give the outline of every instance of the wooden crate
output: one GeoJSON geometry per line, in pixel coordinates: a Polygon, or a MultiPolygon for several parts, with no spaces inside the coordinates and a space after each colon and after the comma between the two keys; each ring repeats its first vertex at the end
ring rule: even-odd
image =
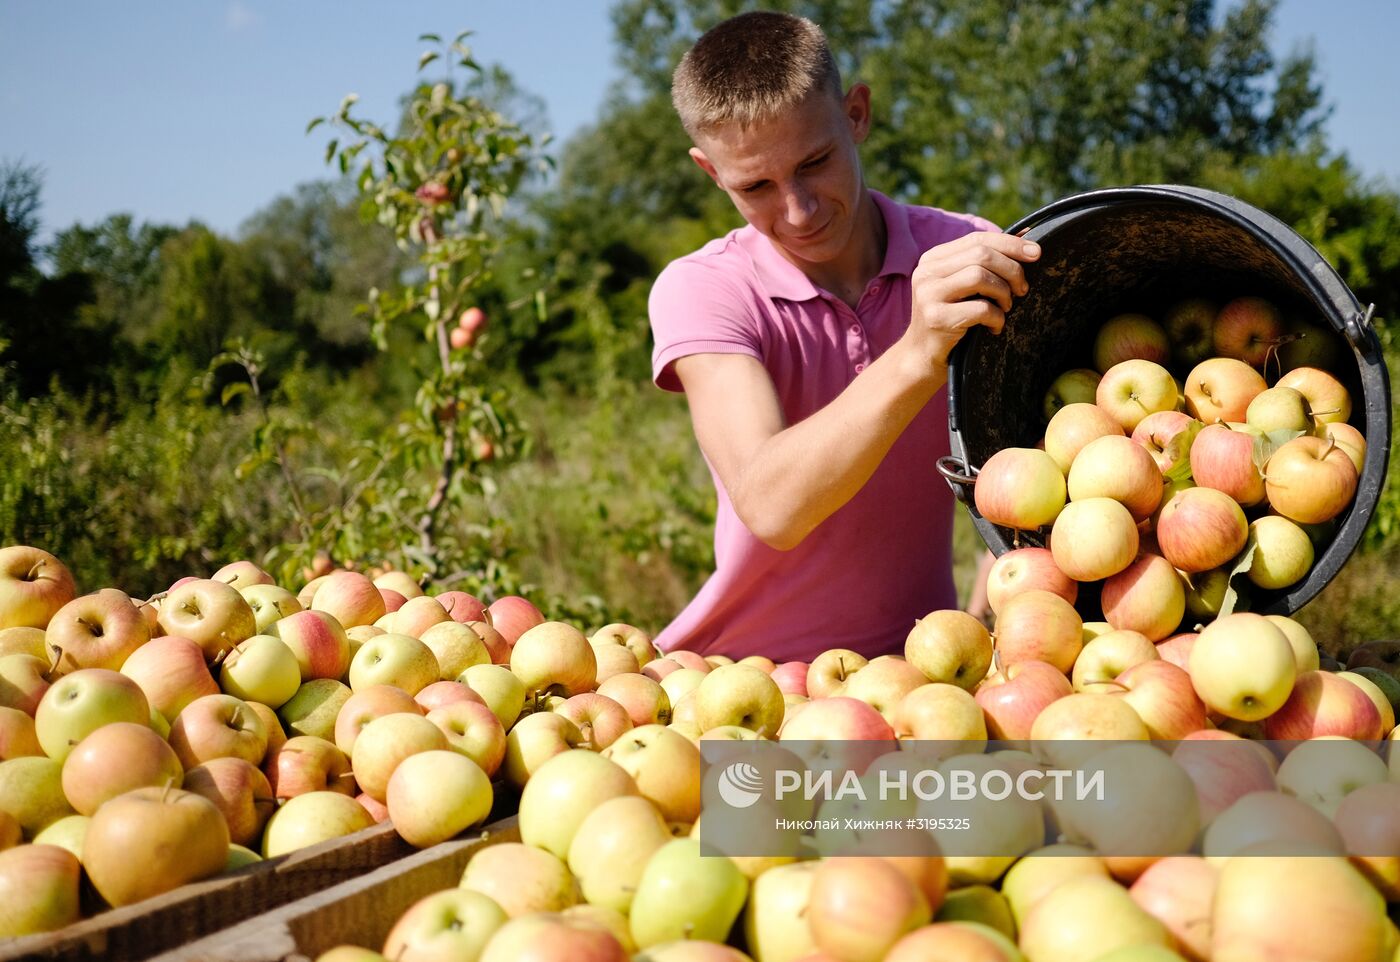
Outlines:
{"type": "MultiPolygon", "coordinates": [[[[194,883],[132,905],[108,910],[57,931],[9,940],[0,940],[0,962],[29,959],[63,962],[136,962],[191,940],[203,933],[221,930],[276,907],[359,876],[415,852],[386,822],[344,837],[333,839],[267,861],[256,863],[234,873],[194,883]]],[[[140,852],[132,852],[132,859],[140,859],[140,852]]]]}
{"type": "Polygon", "coordinates": [[[487,826],[479,835],[450,840],[384,866],[368,874],[321,891],[219,932],[156,956],[149,962],[307,962],[336,945],[353,944],[379,950],[393,924],[416,901],[434,892],[457,886],[469,859],[483,847],[496,843],[520,841],[517,819],[513,816],[487,826]]]}

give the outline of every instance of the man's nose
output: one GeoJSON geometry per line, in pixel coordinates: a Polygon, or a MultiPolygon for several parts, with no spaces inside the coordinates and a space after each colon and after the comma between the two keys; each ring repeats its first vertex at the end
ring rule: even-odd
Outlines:
{"type": "Polygon", "coordinates": [[[818,206],[815,196],[800,184],[793,184],[786,192],[787,220],[795,226],[800,226],[812,219],[816,212],[818,206]]]}

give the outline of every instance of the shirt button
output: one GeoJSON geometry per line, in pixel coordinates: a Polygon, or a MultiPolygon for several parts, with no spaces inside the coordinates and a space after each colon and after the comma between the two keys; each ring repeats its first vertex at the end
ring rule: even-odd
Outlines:
{"type": "Polygon", "coordinates": [[[856,373],[861,373],[865,369],[866,365],[862,362],[855,365],[854,369],[856,373]]]}
{"type": "Polygon", "coordinates": [[[850,328],[850,332],[855,335],[859,335],[861,333],[861,329],[860,325],[856,324],[852,324],[850,328]]]}
{"type": "Polygon", "coordinates": [[[881,286],[878,282],[871,284],[870,291],[873,294],[877,294],[880,292],[881,286]]]}

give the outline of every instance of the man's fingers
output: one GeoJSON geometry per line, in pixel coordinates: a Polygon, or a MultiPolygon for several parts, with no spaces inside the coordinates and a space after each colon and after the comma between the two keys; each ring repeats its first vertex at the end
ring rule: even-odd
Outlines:
{"type": "Polygon", "coordinates": [[[1036,260],[1040,254],[1040,248],[1038,244],[1015,235],[992,231],[978,231],[966,234],[954,240],[930,249],[925,256],[944,250],[953,251],[984,245],[1018,261],[1026,262],[1036,260]]]}
{"type": "Polygon", "coordinates": [[[951,278],[968,266],[982,267],[1004,279],[1015,296],[1022,296],[1029,290],[1021,262],[995,248],[982,243],[943,253],[936,257],[925,256],[921,261],[916,275],[931,278],[951,278]]]}
{"type": "Polygon", "coordinates": [[[985,326],[994,334],[999,334],[1005,325],[1005,313],[995,302],[981,298],[976,298],[949,305],[943,309],[943,316],[949,322],[948,326],[954,328],[963,333],[976,326],[985,326]]]}
{"type": "Polygon", "coordinates": [[[1007,280],[988,268],[978,265],[970,265],[932,284],[928,293],[938,302],[951,303],[979,297],[993,301],[1004,311],[1011,308],[1012,292],[1007,280]]]}

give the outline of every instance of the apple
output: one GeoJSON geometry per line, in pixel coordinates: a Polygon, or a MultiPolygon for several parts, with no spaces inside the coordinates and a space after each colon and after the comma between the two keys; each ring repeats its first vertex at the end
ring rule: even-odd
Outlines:
{"type": "Polygon", "coordinates": [[[1347,793],[1337,806],[1333,818],[1341,833],[1351,861],[1378,889],[1388,902],[1400,900],[1400,824],[1394,816],[1400,801],[1400,785],[1389,781],[1363,786],[1347,793]]]}
{"type": "Polygon", "coordinates": [[[254,614],[257,634],[265,633],[270,625],[284,617],[303,610],[303,606],[297,601],[296,596],[286,589],[274,584],[249,584],[239,589],[241,594],[254,614]]]}
{"type": "Polygon", "coordinates": [[[523,684],[507,667],[493,664],[473,666],[465,671],[458,679],[476,692],[499,719],[503,727],[508,731],[520,715],[525,703],[526,694],[523,684]]]}
{"type": "Polygon", "coordinates": [[[577,725],[562,715],[549,711],[542,711],[523,717],[508,730],[504,766],[507,780],[518,788],[523,788],[535,771],[548,759],[582,745],[584,738],[577,725]]]}
{"type": "Polygon", "coordinates": [[[1253,550],[1250,567],[1246,573],[1251,582],[1264,589],[1282,589],[1301,581],[1311,569],[1314,558],[1314,548],[1306,533],[1295,523],[1281,516],[1267,515],[1253,520],[1249,526],[1249,537],[1245,551],[1253,550]]]}
{"type": "Polygon", "coordinates": [[[0,657],[0,707],[12,708],[33,716],[50,685],[50,662],[25,654],[12,654],[0,657]]]}
{"type": "Polygon", "coordinates": [[[21,627],[46,628],[55,614],[76,597],[76,586],[71,571],[56,557],[40,548],[18,545],[0,548],[0,628],[21,627]]]}
{"type": "Polygon", "coordinates": [[[522,841],[551,852],[561,858],[567,857],[570,846],[586,814],[606,799],[638,794],[638,786],[628,771],[607,756],[582,749],[572,749],[546,760],[531,776],[521,793],[518,816],[522,841]]]}
{"type": "Polygon", "coordinates": [[[1268,387],[1262,375],[1251,366],[1237,359],[1228,357],[1215,357],[1203,361],[1191,370],[1186,380],[1186,413],[1208,425],[1220,422],[1243,422],[1246,418],[1249,403],[1268,387]]]}
{"type": "Polygon", "coordinates": [[[50,650],[47,645],[45,630],[24,626],[16,626],[0,630],[0,657],[13,654],[26,654],[46,661],[50,660],[50,650]]]}
{"type": "Polygon", "coordinates": [[[1216,568],[1201,572],[1181,572],[1186,594],[1186,611],[1189,618],[1201,621],[1209,621],[1219,614],[1224,600],[1224,596],[1229,587],[1230,573],[1228,569],[1216,568]]]}
{"type": "Polygon", "coordinates": [[[334,730],[334,740],[337,748],[348,756],[359,734],[368,723],[378,718],[394,713],[425,714],[423,709],[410,693],[400,688],[386,684],[366,686],[353,693],[340,709],[336,716],[334,730]]]}
{"type": "Polygon", "coordinates": [[[567,697],[593,689],[597,669],[595,655],[585,636],[573,626],[560,622],[542,622],[523,631],[512,645],[509,668],[520,679],[527,692],[539,694],[561,694],[567,697]]]}
{"type": "Polygon", "coordinates": [[[76,745],[63,762],[62,773],[63,792],[75,810],[85,816],[92,816],[105,801],[136,788],[179,786],[185,771],[172,747],[146,725],[127,722],[115,722],[97,728],[76,745]]]}
{"type": "Polygon", "coordinates": [[[707,674],[693,669],[682,668],[667,674],[660,682],[674,709],[679,712],[681,703],[685,698],[697,689],[707,674]]]}
{"type": "Polygon", "coordinates": [[[1198,635],[1194,632],[1184,632],[1172,636],[1165,640],[1157,643],[1157,649],[1160,660],[1178,667],[1185,671],[1189,671],[1189,655],[1198,635]]]}
{"type": "Polygon", "coordinates": [[[1329,422],[1318,425],[1317,436],[1329,439],[1345,452],[1352,461],[1358,473],[1362,472],[1367,446],[1365,435],[1350,424],[1329,422]]]}
{"type": "Polygon", "coordinates": [[[770,676],[785,696],[791,694],[807,697],[806,679],[810,665],[803,661],[787,661],[776,665],[770,676]]]}
{"type": "Polygon", "coordinates": [[[346,675],[350,662],[349,641],[343,626],[330,614],[315,610],[306,610],[285,617],[268,628],[268,634],[278,638],[290,649],[296,657],[303,683],[315,679],[338,679],[346,675]]]}
{"type": "Polygon", "coordinates": [[[35,712],[36,735],[46,754],[61,764],[73,748],[89,734],[102,726],[116,722],[131,722],[141,725],[149,725],[151,709],[144,694],[135,682],[115,671],[94,668],[75,671],[58,679],[45,693],[35,712]]]}
{"type": "Polygon", "coordinates": [[[84,668],[101,668],[118,671],[130,654],[150,640],[150,631],[145,618],[124,592],[110,587],[94,593],[73,599],[54,613],[46,631],[46,641],[58,654],[56,668],[61,674],[84,668]]]}
{"type": "Polygon", "coordinates": [[[217,694],[203,696],[191,702],[171,723],[170,744],[186,770],[214,758],[225,757],[241,758],[256,766],[261,763],[266,754],[268,735],[266,727],[259,716],[250,710],[246,703],[230,695],[217,694]]]}
{"type": "Polygon", "coordinates": [[[476,622],[484,622],[488,608],[486,604],[474,596],[464,591],[454,590],[440,593],[435,597],[454,622],[465,624],[476,622]]]}
{"type": "Polygon", "coordinates": [[[1283,707],[1293,689],[1297,672],[1292,647],[1283,633],[1263,616],[1251,613],[1235,613],[1217,619],[1201,631],[1191,651],[1189,671],[1195,691],[1208,708],[1225,716],[1247,722],[1265,719],[1283,707]]]}
{"type": "Polygon", "coordinates": [[[671,717],[671,703],[665,689],[656,680],[640,674],[625,674],[611,677],[599,685],[597,693],[612,699],[623,706],[634,726],[654,724],[669,724],[671,717]]]}
{"type": "Polygon", "coordinates": [[[333,679],[321,678],[304,682],[295,695],[278,709],[277,714],[286,731],[298,735],[311,735],[333,741],[337,715],[353,694],[349,687],[333,679]]]}
{"type": "Polygon", "coordinates": [[[1386,762],[1366,745],[1345,738],[1321,737],[1302,742],[1291,747],[1279,767],[1276,777],[1279,789],[1317,809],[1335,822],[1337,809],[1343,798],[1359,788],[1387,782],[1389,772],[1386,762]]]}
{"type": "Polygon", "coordinates": [[[371,686],[390,685],[398,688],[412,696],[428,685],[441,679],[441,669],[432,649],[417,639],[407,635],[388,633],[375,637],[364,643],[351,661],[348,674],[352,691],[359,691],[371,686]]]}
{"type": "Polygon", "coordinates": [[[899,940],[885,957],[885,962],[983,962],[1020,962],[1024,959],[1011,938],[991,926],[973,921],[939,921],[915,930],[899,940]]]}
{"type": "Polygon", "coordinates": [[[225,659],[220,669],[220,686],[226,693],[247,701],[256,701],[275,709],[284,704],[294,696],[301,685],[301,672],[296,656],[290,648],[278,638],[270,635],[257,635],[240,643],[225,659]]]}
{"type": "Polygon", "coordinates": [[[987,736],[986,720],[980,705],[967,690],[952,684],[933,682],[909,692],[898,703],[892,715],[892,725],[898,738],[925,741],[968,741],[985,743],[987,736]]]}
{"type": "Polygon", "coordinates": [[[1264,480],[1255,461],[1256,436],[1244,430],[1238,430],[1227,424],[1212,424],[1203,428],[1196,437],[1190,450],[1190,464],[1195,485],[1224,492],[1243,507],[1250,507],[1263,501],[1265,495],[1264,480]]]}
{"type": "MultiPolygon", "coordinates": [[[[703,674],[711,671],[714,667],[707,661],[705,657],[696,652],[682,649],[678,649],[667,653],[666,658],[679,664],[684,668],[691,668],[703,674]]],[[[761,656],[750,656],[737,663],[749,664],[762,670],[766,673],[772,670],[775,665],[771,660],[761,656]]]]}
{"type": "Polygon", "coordinates": [[[375,825],[374,819],[366,809],[348,795],[330,791],[313,791],[286,800],[268,820],[261,844],[261,853],[264,858],[271,858],[325,841],[350,835],[375,825]]]}
{"type": "Polygon", "coordinates": [[[210,578],[230,585],[238,590],[255,585],[269,585],[275,583],[275,579],[252,561],[240,560],[226,564],[213,573],[210,578]]]}
{"type": "Polygon", "coordinates": [[[1303,626],[1293,619],[1282,615],[1265,615],[1268,620],[1282,631],[1292,646],[1299,674],[1308,671],[1317,670],[1319,666],[1319,649],[1311,634],[1303,626]]]}
{"type": "Polygon", "coordinates": [[[630,776],[638,792],[653,803],[669,823],[692,824],[699,816],[701,804],[701,755],[699,749],[686,737],[662,725],[646,725],[632,729],[603,751],[603,757],[612,761],[630,776]]]}
{"type": "Polygon", "coordinates": [[[424,848],[446,840],[473,826],[484,822],[491,810],[494,796],[489,776],[470,758],[455,751],[424,751],[407,758],[395,768],[389,780],[385,799],[391,821],[400,835],[414,847],[424,848]]]}
{"type": "Polygon", "coordinates": [[[1164,484],[1162,472],[1148,450],[1127,437],[1120,434],[1104,436],[1090,442],[1078,453],[1069,472],[1067,488],[1071,502],[1095,498],[1109,498],[1118,501],[1128,508],[1135,521],[1141,522],[1151,516],[1161,501],[1164,484]]]}
{"type": "Polygon", "coordinates": [[[62,791],[62,764],[48,757],[23,756],[0,763],[0,812],[5,812],[18,823],[25,838],[30,839],[54,821],[76,813],[62,791]]]}
{"type": "Polygon", "coordinates": [[[1001,892],[1013,917],[1012,929],[1018,921],[1023,922],[1030,909],[1042,898],[1061,883],[1070,879],[1084,876],[1109,877],[1104,859],[1086,847],[1065,843],[1056,843],[1033,851],[1019,859],[1006,873],[1001,882],[1001,892]]]}
{"type": "Polygon", "coordinates": [[[1191,962],[1206,962],[1210,957],[1211,927],[1211,908],[1218,879],[1218,869],[1202,857],[1193,855],[1175,855],[1164,858],[1150,866],[1129,886],[1129,894],[1140,907],[1161,922],[1176,940],[1179,951],[1191,962]]]}
{"type": "MultiPolygon", "coordinates": [[[[310,578],[297,594],[296,599],[302,609],[307,609],[311,605],[315,592],[333,570],[328,559],[327,564],[323,573],[318,574],[310,578]]],[[[303,576],[311,575],[312,568],[303,569],[303,576]]]]}
{"type": "MultiPolygon", "coordinates": [[[[407,573],[399,570],[388,570],[373,577],[372,582],[377,588],[391,590],[397,593],[406,600],[424,595],[423,590],[419,582],[407,573]]],[[[444,594],[462,595],[469,597],[463,592],[449,592],[444,594]]]]}
{"type": "Polygon", "coordinates": [[[1153,413],[1177,409],[1179,396],[1176,383],[1169,372],[1159,364],[1146,359],[1130,359],[1116,364],[1104,373],[1096,392],[1095,403],[1117,420],[1126,433],[1131,433],[1142,419],[1153,413]]]}
{"type": "Polygon", "coordinates": [[[1283,331],[1283,321],[1278,309],[1271,303],[1259,297],[1240,297],[1227,302],[1219,309],[1213,329],[1213,344],[1216,355],[1240,360],[1257,369],[1261,369],[1269,355],[1280,344],[1283,331]]]}
{"type": "Polygon", "coordinates": [[[699,840],[684,838],[669,841],[653,854],[642,873],[633,900],[631,915],[632,936],[641,949],[679,939],[695,939],[724,942],[747,898],[748,882],[731,860],[723,856],[701,857],[699,840]]]}
{"type": "Polygon", "coordinates": [[[868,660],[862,655],[849,649],[839,648],[825,650],[816,656],[810,664],[806,681],[806,685],[809,696],[813,698],[823,698],[835,694],[849,678],[868,664],[868,660]]]}
{"type": "Polygon", "coordinates": [[[1375,669],[1361,669],[1357,671],[1337,671],[1336,676],[1361,689],[1376,707],[1380,717],[1379,727],[1380,737],[1387,737],[1395,726],[1395,711],[1394,704],[1390,699],[1392,694],[1400,693],[1400,684],[1395,683],[1391,677],[1375,669]]]}
{"type": "Polygon", "coordinates": [[[1047,453],[1033,448],[1004,448],[989,457],[978,473],[974,489],[974,501],[978,513],[991,523],[1019,530],[1033,530],[1053,522],[1065,504],[1065,479],[1060,469],[1047,453]]]}
{"type": "Polygon", "coordinates": [[[568,866],[577,878],[582,895],[590,903],[628,913],[643,871],[652,855],[672,838],[666,822],[651,802],[642,796],[620,795],[601,802],[586,812],[573,837],[567,855],[568,866]]]}
{"type": "Polygon", "coordinates": [[[208,579],[196,579],[172,588],[161,604],[158,622],[164,633],[186,637],[200,645],[207,660],[212,661],[258,632],[256,617],[248,603],[236,588],[222,582],[208,579]]]}
{"type": "Polygon", "coordinates": [[[643,666],[656,658],[656,651],[649,636],[640,629],[626,623],[610,623],[597,630],[589,639],[591,643],[619,645],[626,648],[636,656],[639,666],[643,666]]]}
{"type": "Polygon", "coordinates": [[[269,760],[267,771],[270,786],[276,798],[286,799],[313,792],[329,791],[353,796],[358,788],[353,779],[349,757],[332,743],[320,737],[300,735],[287,740],[269,760]]]}
{"type": "Polygon", "coordinates": [[[1112,951],[1130,946],[1172,946],[1172,937],[1163,924],[1137,905],[1126,890],[1111,879],[1092,876],[1067,879],[1042,897],[1029,911],[1021,927],[1018,944],[1028,959],[1050,962],[1075,959],[1090,960],[1109,958],[1112,951]]]}
{"type": "Polygon", "coordinates": [[[222,757],[210,760],[185,772],[182,788],[208,799],[219,809],[228,827],[231,843],[239,845],[251,845],[260,835],[266,822],[277,806],[268,778],[255,766],[242,759],[222,757]]]}
{"type": "Polygon", "coordinates": [[[1279,431],[1300,432],[1310,432],[1314,426],[1309,413],[1307,399],[1297,390],[1284,386],[1277,386],[1263,391],[1252,400],[1246,411],[1246,423],[1266,434],[1279,431]]]}
{"type": "Polygon", "coordinates": [[[1165,660],[1157,659],[1143,661],[1124,670],[1115,680],[1122,692],[1116,695],[1131,706],[1147,727],[1150,736],[1156,740],[1179,740],[1191,733],[1208,727],[1207,709],[1195,693],[1190,676],[1186,670],[1165,660]]]}
{"type": "Polygon", "coordinates": [[[78,921],[81,916],[79,884],[81,872],[79,861],[72,853],[56,845],[36,843],[0,851],[0,940],[57,930],[78,921]]]}
{"type": "Polygon", "coordinates": [[[1186,599],[1182,580],[1169,561],[1155,554],[1143,553],[1125,569],[1105,580],[1100,601],[1106,618],[1115,629],[1139,632],[1154,642],[1167,638],[1180,624],[1185,613],[1186,599]]]}
{"type": "Polygon", "coordinates": [[[606,696],[593,692],[584,692],[565,700],[564,704],[553,710],[575,722],[585,740],[585,745],[595,751],[602,751],[624,733],[634,727],[631,718],[621,704],[606,696]]]}
{"type": "Polygon", "coordinates": [[[1057,519],[1051,535],[1050,546],[1055,563],[1066,575],[1077,581],[1099,581],[1127,568],[1139,552],[1139,536],[1137,526],[1129,510],[1117,501],[1107,498],[1091,498],[1069,503],[1057,519]]]}
{"type": "Polygon", "coordinates": [[[1282,515],[1303,524],[1315,524],[1327,521],[1341,513],[1351,502],[1357,489],[1358,475],[1350,457],[1333,440],[1307,436],[1302,436],[1287,442],[1274,453],[1265,466],[1265,486],[1270,505],[1282,515]]]}
{"type": "Polygon", "coordinates": [[[610,962],[627,962],[629,956],[616,936],[605,927],[590,919],[542,913],[512,919],[494,934],[480,956],[480,962],[610,962]]]}
{"type": "Polygon", "coordinates": [[[87,828],[81,861],[85,873],[101,896],[114,907],[128,905],[221,872],[227,859],[230,836],[223,816],[212,802],[191,792],[168,788],[140,788],[111,799],[97,810],[87,828]]]}
{"type": "Polygon", "coordinates": [[[1170,342],[1174,359],[1188,368],[1212,356],[1214,352],[1214,324],[1220,308],[1214,301],[1200,297],[1190,297],[1174,303],[1164,315],[1163,324],[1170,342]]]}
{"type": "Polygon", "coordinates": [[[1367,667],[1377,668],[1396,677],[1400,677],[1400,640],[1365,642],[1351,651],[1346,658],[1346,667],[1351,670],[1367,667]]]}
{"type": "Polygon", "coordinates": [[[1104,748],[1084,761],[1085,775],[1100,776],[1108,787],[1103,798],[1070,794],[1054,805],[1064,833],[1083,840],[1088,847],[1105,856],[1107,870],[1116,877],[1136,877],[1155,859],[1189,852],[1201,828],[1193,779],[1156,745],[1142,743],[1128,743],[1104,748]]]}
{"type": "Polygon", "coordinates": [[[546,850],[517,842],[503,842],[486,847],[477,852],[468,862],[460,883],[461,889],[478,892],[492,898],[512,919],[538,912],[557,912],[575,904],[579,897],[576,881],[562,860],[546,850]]]}
{"type": "Polygon", "coordinates": [[[1163,510],[1156,529],[1158,544],[1165,559],[1178,569],[1190,573],[1202,572],[1221,567],[1238,555],[1247,542],[1249,532],[1247,520],[1241,507],[1227,494],[1212,488],[1194,487],[1179,492],[1163,510]]]}
{"type": "Polygon", "coordinates": [[[1202,424],[1189,415],[1180,411],[1173,410],[1157,412],[1146,417],[1133,429],[1131,440],[1145,449],[1158,467],[1159,471],[1165,475],[1179,464],[1188,460],[1190,449],[1202,424]]]}
{"type": "Polygon", "coordinates": [[[472,702],[459,702],[446,705],[428,712],[426,718],[444,732],[450,749],[471,759],[489,776],[494,776],[503,762],[507,748],[507,736],[496,716],[483,704],[472,702]]]}
{"type": "Polygon", "coordinates": [[[779,741],[832,741],[893,742],[895,738],[893,729],[881,714],[864,701],[844,696],[830,696],[807,703],[801,712],[788,719],[780,734],[779,741]]]}
{"type": "Polygon", "coordinates": [[[33,717],[17,709],[0,706],[0,761],[29,756],[43,756],[43,750],[38,740],[33,717]]]}
{"type": "Polygon", "coordinates": [[[1329,855],[1342,853],[1345,846],[1337,829],[1328,817],[1299,799],[1276,790],[1244,794],[1209,824],[1201,840],[1201,854],[1218,864],[1237,855],[1264,856],[1286,854],[1329,855]]]}
{"type": "Polygon", "coordinates": [[[1208,825],[1241,798],[1254,793],[1272,793],[1276,788],[1273,757],[1265,747],[1224,731],[1213,729],[1204,729],[1184,735],[1172,753],[1173,760],[1190,776],[1196,787],[1198,807],[1202,825],[1208,825]]]}
{"type": "Polygon", "coordinates": [[[1167,333],[1161,325],[1145,315],[1134,313],[1124,313],[1112,317],[1101,326],[1096,334],[1093,349],[1094,363],[1098,371],[1105,373],[1120,362],[1135,359],[1142,359],[1164,366],[1171,355],[1167,333]]]}
{"type": "Polygon", "coordinates": [[[412,697],[425,714],[435,709],[462,702],[468,702],[485,706],[484,700],[465,683],[457,681],[437,681],[422,689],[412,697]]]}
{"type": "Polygon", "coordinates": [[[359,572],[342,570],[332,573],[318,587],[309,607],[331,614],[344,628],[372,624],[387,613],[384,598],[379,589],[369,578],[359,572]]]}
{"type": "Polygon", "coordinates": [[[481,636],[467,624],[451,621],[432,625],[419,636],[419,641],[431,651],[439,667],[439,679],[448,680],[457,678],[468,668],[474,665],[492,663],[492,656],[481,636]]]}
{"type": "Polygon", "coordinates": [[[628,649],[620,645],[590,641],[596,661],[595,683],[599,684],[617,675],[640,673],[640,666],[635,655],[628,649]]]}
{"type": "Polygon", "coordinates": [[[417,637],[433,625],[454,620],[436,597],[421,595],[409,598],[398,610],[387,614],[376,623],[387,631],[417,637]]]}
{"type": "Polygon", "coordinates": [[[1052,702],[1044,708],[1032,723],[1030,740],[1041,744],[1031,746],[1039,759],[1059,767],[1079,767],[1090,756],[1105,746],[1088,744],[1097,741],[1147,741],[1150,736],[1145,724],[1132,707],[1120,697],[1099,692],[1076,692],[1052,702]]]}
{"type": "MultiPolygon", "coordinates": [[[[992,637],[980,620],[960,610],[942,610],[932,612],[916,622],[906,639],[904,649],[905,659],[929,681],[949,683],[969,691],[973,690],[986,674],[991,663],[993,651],[992,637]]],[[[1029,551],[1042,552],[1032,560],[1021,556],[1022,566],[1012,561],[1001,568],[1002,579],[1015,579],[1019,573],[1023,584],[1036,575],[1024,570],[1039,561],[1043,562],[1066,582],[1045,549],[1019,549],[1005,555],[994,564],[989,582],[997,573],[996,566],[1014,553],[1029,551]]]]}
{"type": "Polygon", "coordinates": [[[1004,680],[994,684],[983,683],[975,693],[975,700],[984,712],[988,733],[992,738],[1019,741],[1029,739],[1033,721],[1048,704],[1073,692],[1071,683],[1063,671],[1045,662],[1030,660],[1015,663],[1004,668],[1004,680]]]}
{"type": "Polygon", "coordinates": [[[887,721],[891,721],[896,707],[906,694],[926,684],[928,680],[922,671],[899,656],[886,655],[877,657],[852,677],[839,691],[842,696],[859,699],[872,706],[884,716],[887,721]]]}
{"type": "Polygon", "coordinates": [[[1086,368],[1068,370],[1056,377],[1045,394],[1043,402],[1043,415],[1048,422],[1063,407],[1076,403],[1093,403],[1101,376],[1097,371],[1086,368]]]}
{"type": "Polygon", "coordinates": [[[140,687],[152,708],[161,713],[167,722],[173,720],[191,702],[200,697],[217,693],[221,690],[210,673],[200,646],[191,640],[175,635],[166,635],[149,641],[131,653],[119,670],[140,687]]]}
{"type": "Polygon", "coordinates": [[[355,740],[350,754],[353,772],[357,783],[364,792],[379,801],[384,801],[389,780],[395,768],[406,758],[425,751],[444,750],[448,748],[446,737],[441,729],[415,711],[389,714],[372,720],[362,728],[355,740]]]}
{"type": "MultiPolygon", "coordinates": [[[[1036,547],[1021,547],[1007,552],[996,559],[988,570],[986,592],[988,605],[994,614],[998,614],[1007,600],[1016,594],[1030,590],[1046,590],[1059,595],[1072,604],[1077,598],[1078,584],[1057,567],[1050,549],[1036,547]]],[[[909,657],[909,643],[906,641],[906,657],[909,657]]]]}
{"type": "Polygon", "coordinates": [[[1068,475],[1073,462],[1082,449],[1093,441],[1106,436],[1123,436],[1123,428],[1116,419],[1090,401],[1089,403],[1075,403],[1064,406],[1051,418],[1045,430],[1044,441],[1045,450],[1063,474],[1068,475]]]}
{"type": "Polygon", "coordinates": [[[499,631],[510,645],[514,646],[525,632],[534,627],[544,624],[547,620],[538,608],[520,596],[508,595],[494,601],[488,608],[490,624],[499,631]]]}
{"type": "Polygon", "coordinates": [[[1084,646],[1073,667],[1071,679],[1075,691],[1102,690],[1107,686],[1111,687],[1118,676],[1132,667],[1159,658],[1153,643],[1148,637],[1134,630],[1123,629],[1106,633],[1095,638],[1084,646]]]}
{"type": "Polygon", "coordinates": [[[1349,420],[1353,408],[1350,394],[1337,378],[1328,372],[1315,367],[1299,367],[1286,372],[1278,381],[1276,387],[1293,389],[1302,394],[1306,402],[1309,416],[1319,424],[1342,423],[1349,420]]]}
{"type": "Polygon", "coordinates": [[[821,863],[815,860],[775,865],[753,878],[744,920],[745,943],[755,958],[767,960],[786,960],[808,957],[816,948],[807,919],[813,877],[821,863]]]}
{"type": "Polygon", "coordinates": [[[931,922],[931,909],[923,893],[893,865],[882,858],[855,856],[821,861],[812,878],[807,914],[814,943],[820,950],[851,962],[879,962],[903,935],[931,922]]]}
{"type": "MultiPolygon", "coordinates": [[[[1033,590],[1016,595],[1006,602],[996,619],[994,632],[996,649],[1003,669],[1022,661],[1035,660],[1050,663],[1068,675],[1082,648],[1082,620],[1073,606],[1060,596],[1047,591],[1033,590]]],[[[1124,511],[1116,502],[1099,499],[1124,511]]]]}
{"type": "MultiPolygon", "coordinates": [[[[1358,739],[1376,739],[1382,737],[1380,712],[1364,690],[1331,672],[1308,671],[1298,674],[1286,701],[1264,721],[1267,738],[1279,740],[1304,739],[1335,735],[1358,739]]],[[[1296,667],[1289,647],[1290,662],[1296,667]]]]}
{"type": "MultiPolygon", "coordinates": [[[[477,960],[494,933],[506,923],[508,916],[494,900],[478,892],[459,888],[454,888],[430,894],[420,899],[399,917],[385,939],[382,959],[402,959],[406,962],[447,962],[452,959],[477,960]]],[[[334,962],[322,956],[316,962],[334,962]]]]}

